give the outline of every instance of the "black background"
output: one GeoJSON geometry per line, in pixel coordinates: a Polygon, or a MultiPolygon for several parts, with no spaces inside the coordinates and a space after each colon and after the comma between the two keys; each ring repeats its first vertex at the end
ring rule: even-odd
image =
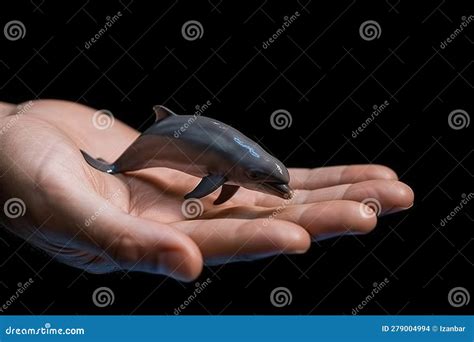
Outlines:
{"type": "MultiPolygon", "coordinates": [[[[37,98],[59,98],[111,111],[115,117],[141,130],[153,122],[152,105],[163,104],[180,113],[192,113],[197,105],[212,101],[206,115],[230,124],[261,143],[288,166],[312,167],[358,163],[379,163],[391,166],[416,193],[414,208],[380,219],[377,228],[367,236],[337,238],[316,243],[305,256],[280,256],[260,261],[205,268],[199,282],[211,277],[211,284],[182,314],[348,314],[372,291],[373,283],[389,278],[389,284],[359,313],[364,314],[472,314],[472,305],[455,308],[448,303],[448,292],[459,285],[473,292],[473,219],[471,203],[443,228],[439,223],[462,199],[461,195],[473,192],[472,126],[455,131],[448,124],[448,113],[460,108],[473,115],[473,22],[444,49],[439,46],[461,24],[463,16],[474,15],[473,2],[426,2],[424,6],[415,1],[334,1],[266,2],[182,1],[137,2],[18,1],[1,4],[0,27],[12,20],[20,20],[27,30],[24,38],[13,42],[0,35],[0,100],[15,103],[37,98]],[[269,297],[273,288],[286,286],[294,296],[291,304],[282,308],[273,307],[269,297]],[[204,28],[202,38],[190,42],[183,38],[180,27],[189,20],[198,20],[204,28]],[[291,112],[292,126],[282,130],[272,129],[270,115],[279,108],[291,112]],[[376,20],[381,28],[380,38],[368,41],[361,38],[358,27],[367,20],[376,20]],[[373,107],[388,100],[389,106],[355,139],[350,134],[369,117],[373,107]],[[301,16],[266,50],[261,45],[297,10],[301,16]],[[89,50],[83,45],[119,10],[123,15],[89,50]]],[[[184,284],[164,277],[135,273],[94,276],[52,261],[2,230],[0,234],[0,303],[10,297],[18,284],[32,277],[35,283],[8,309],[7,314],[170,314],[192,293],[196,283],[184,284]],[[99,285],[113,289],[115,304],[97,309],[90,297],[99,285]]]]}

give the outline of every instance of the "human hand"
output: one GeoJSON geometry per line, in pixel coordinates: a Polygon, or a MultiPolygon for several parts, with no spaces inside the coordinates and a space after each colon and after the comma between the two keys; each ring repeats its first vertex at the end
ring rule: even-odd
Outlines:
{"type": "Polygon", "coordinates": [[[359,165],[305,169],[290,169],[292,188],[297,191],[290,201],[241,188],[231,200],[220,206],[212,206],[218,192],[199,200],[203,207],[202,215],[188,220],[183,201],[183,195],[193,189],[200,179],[171,169],[161,168],[147,169],[127,174],[111,175],[94,170],[83,159],[80,149],[109,161],[114,161],[140,133],[116,120],[113,126],[102,130],[94,125],[94,109],[70,102],[51,100],[33,101],[26,113],[16,116],[17,106],[0,103],[0,202],[4,203],[11,198],[20,198],[25,204],[26,211],[24,216],[13,218],[3,215],[2,220],[9,230],[48,253],[61,262],[96,273],[102,273],[120,270],[141,271],[168,275],[180,280],[192,280],[200,274],[203,264],[217,264],[243,260],[251,260],[282,253],[303,253],[307,251],[312,239],[320,239],[347,233],[368,233],[376,226],[377,214],[361,202],[369,198],[380,204],[380,215],[409,208],[413,202],[413,192],[408,186],[398,181],[395,173],[387,167],[375,165],[359,165]]]}

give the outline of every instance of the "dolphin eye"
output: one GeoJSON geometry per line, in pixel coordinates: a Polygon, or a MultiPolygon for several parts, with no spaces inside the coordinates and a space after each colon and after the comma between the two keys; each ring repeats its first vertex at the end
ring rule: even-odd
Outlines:
{"type": "Polygon", "coordinates": [[[250,170],[248,173],[248,177],[253,180],[259,179],[261,177],[262,173],[256,170],[250,170]]]}

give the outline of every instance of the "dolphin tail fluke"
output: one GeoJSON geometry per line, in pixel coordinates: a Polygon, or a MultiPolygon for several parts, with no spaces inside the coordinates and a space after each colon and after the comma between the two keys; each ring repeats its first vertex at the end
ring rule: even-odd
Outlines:
{"type": "Polygon", "coordinates": [[[102,160],[94,158],[87,153],[81,150],[80,150],[84,158],[89,165],[98,170],[104,172],[112,174],[115,173],[115,169],[114,164],[110,164],[102,160]]]}

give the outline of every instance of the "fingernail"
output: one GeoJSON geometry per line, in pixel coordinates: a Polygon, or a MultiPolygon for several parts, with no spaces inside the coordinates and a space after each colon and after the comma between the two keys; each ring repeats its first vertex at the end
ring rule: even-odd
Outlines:
{"type": "Polygon", "coordinates": [[[408,206],[404,207],[395,207],[385,212],[384,211],[384,215],[390,214],[406,210],[411,208],[412,206],[413,208],[414,203],[412,203],[408,206]]]}

